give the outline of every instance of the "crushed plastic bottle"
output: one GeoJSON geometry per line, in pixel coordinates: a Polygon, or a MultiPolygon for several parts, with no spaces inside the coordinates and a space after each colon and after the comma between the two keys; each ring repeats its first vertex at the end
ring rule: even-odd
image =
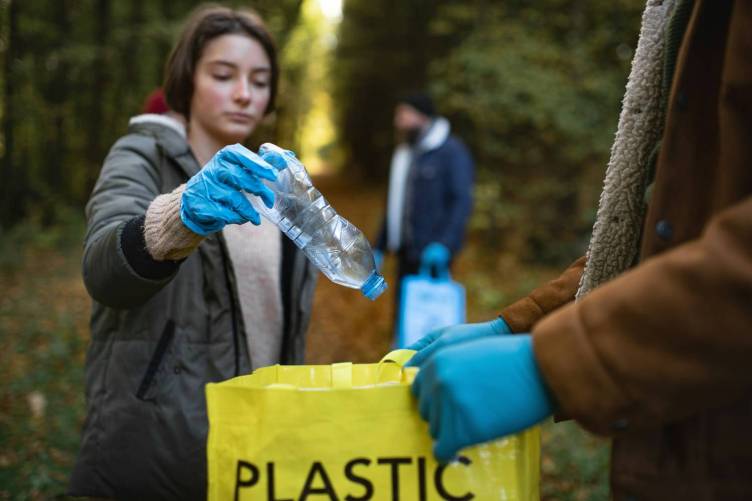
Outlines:
{"type": "Polygon", "coordinates": [[[301,249],[320,271],[335,283],[360,290],[368,299],[375,300],[387,287],[386,281],[378,272],[369,242],[360,230],[336,212],[313,184],[303,164],[291,153],[271,143],[265,143],[260,147],[259,154],[274,150],[285,158],[287,168],[277,171],[277,181],[264,183],[275,193],[275,204],[270,210],[255,196],[248,197],[258,212],[275,224],[301,249]]]}

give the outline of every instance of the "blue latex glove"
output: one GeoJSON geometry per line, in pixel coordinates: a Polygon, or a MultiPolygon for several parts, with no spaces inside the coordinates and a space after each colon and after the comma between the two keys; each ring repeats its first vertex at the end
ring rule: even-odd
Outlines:
{"type": "Polygon", "coordinates": [[[195,175],[187,183],[182,196],[181,219],[190,230],[203,236],[219,231],[227,224],[242,224],[249,221],[256,225],[260,224],[260,215],[245,196],[244,191],[259,196],[266,205],[271,208],[274,202],[274,194],[261,180],[275,181],[276,177],[274,169],[260,157],[238,143],[223,148],[195,175]]]}
{"type": "Polygon", "coordinates": [[[406,365],[418,367],[426,360],[437,350],[447,346],[485,337],[507,334],[511,334],[510,328],[500,316],[495,319],[484,323],[464,324],[460,324],[433,331],[429,333],[411,345],[406,348],[417,352],[409,361],[406,365]]]}
{"type": "Polygon", "coordinates": [[[531,335],[521,335],[486,337],[447,347],[438,351],[423,364],[412,385],[412,392],[417,397],[420,415],[429,422],[430,435],[435,439],[434,454],[439,461],[449,461],[463,448],[503,437],[523,430],[539,422],[553,413],[554,407],[537,366],[534,356],[531,335]]]}
{"type": "Polygon", "coordinates": [[[438,242],[433,242],[424,248],[421,257],[421,264],[428,267],[445,268],[448,264],[451,256],[449,249],[445,245],[438,242]]]}
{"type": "Polygon", "coordinates": [[[273,145],[266,143],[259,148],[259,156],[265,161],[270,164],[279,171],[285,169],[287,166],[288,159],[297,159],[296,154],[290,150],[282,150],[282,153],[275,149],[273,145]]]}
{"type": "Polygon", "coordinates": [[[373,249],[373,254],[376,270],[376,271],[380,273],[383,265],[384,256],[383,252],[377,249],[373,249]]]}

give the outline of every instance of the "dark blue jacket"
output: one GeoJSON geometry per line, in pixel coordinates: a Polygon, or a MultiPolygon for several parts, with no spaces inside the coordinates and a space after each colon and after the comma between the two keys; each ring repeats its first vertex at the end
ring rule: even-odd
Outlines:
{"type": "MultiPolygon", "coordinates": [[[[420,153],[413,160],[409,173],[405,192],[404,215],[402,230],[401,247],[398,251],[402,258],[415,263],[419,262],[423,249],[432,242],[440,242],[449,248],[453,256],[460,250],[464,242],[466,225],[472,210],[473,199],[474,163],[465,145],[457,138],[450,135],[442,145],[435,149],[420,153]]],[[[384,252],[386,248],[386,232],[387,222],[385,217],[375,248],[384,252]]]]}

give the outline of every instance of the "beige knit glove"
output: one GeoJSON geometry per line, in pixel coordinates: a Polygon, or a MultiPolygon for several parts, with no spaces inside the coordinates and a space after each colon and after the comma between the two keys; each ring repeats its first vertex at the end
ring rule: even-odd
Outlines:
{"type": "Polygon", "coordinates": [[[186,257],[191,254],[204,238],[188,229],[182,222],[180,214],[182,194],[185,188],[184,183],[170,193],[157,196],[150,204],[145,215],[144,234],[147,251],[156,261],[173,260],[178,260],[186,257]]]}

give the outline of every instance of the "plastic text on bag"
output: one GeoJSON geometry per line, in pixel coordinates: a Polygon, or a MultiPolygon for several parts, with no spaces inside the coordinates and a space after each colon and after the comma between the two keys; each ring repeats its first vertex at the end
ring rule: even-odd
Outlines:
{"type": "Polygon", "coordinates": [[[362,457],[354,458],[346,463],[343,468],[343,473],[355,490],[344,493],[336,490],[329,471],[322,461],[312,461],[305,479],[301,479],[300,492],[294,497],[278,497],[278,495],[288,496],[293,493],[278,494],[275,479],[277,472],[277,464],[268,461],[262,469],[252,462],[237,460],[234,500],[240,500],[243,493],[254,489],[254,498],[258,499],[259,490],[263,489],[263,484],[266,483],[267,501],[305,501],[310,496],[327,495],[330,500],[364,501],[374,499],[400,500],[400,480],[405,475],[414,475],[417,480],[417,486],[414,499],[418,501],[427,501],[429,489],[434,489],[436,494],[443,500],[452,501],[467,501],[476,498],[472,492],[452,493],[445,484],[444,476],[447,468],[456,465],[470,466],[473,462],[465,456],[459,456],[456,461],[449,465],[437,464],[429,478],[426,458],[396,457],[371,458],[362,457]],[[368,475],[374,467],[388,469],[391,480],[389,493],[376,492],[374,485],[368,475]]]}

